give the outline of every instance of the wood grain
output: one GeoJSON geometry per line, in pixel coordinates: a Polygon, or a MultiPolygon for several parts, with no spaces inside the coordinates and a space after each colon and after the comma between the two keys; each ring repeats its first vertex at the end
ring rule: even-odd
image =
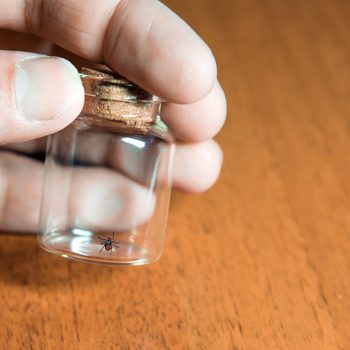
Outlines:
{"type": "Polygon", "coordinates": [[[225,152],[223,173],[217,185],[207,193],[193,196],[175,193],[172,204],[165,254],[159,262],[151,266],[128,268],[102,267],[69,261],[49,255],[38,248],[34,237],[2,235],[0,239],[0,349],[233,349],[237,350],[286,349],[350,349],[350,237],[350,201],[349,197],[350,181],[350,2],[342,0],[189,0],[183,1],[167,0],[167,4],[181,15],[209,42],[218,60],[220,80],[228,96],[229,116],[226,126],[218,138],[225,152]]]}

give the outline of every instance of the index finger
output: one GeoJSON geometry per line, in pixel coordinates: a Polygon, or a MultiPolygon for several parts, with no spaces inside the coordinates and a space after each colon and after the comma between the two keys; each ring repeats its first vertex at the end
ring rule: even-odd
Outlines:
{"type": "Polygon", "coordinates": [[[78,55],[90,60],[106,63],[109,67],[153,93],[169,101],[180,103],[190,103],[201,99],[207,95],[213,87],[216,80],[216,65],[215,60],[209,48],[191,28],[173,12],[160,2],[155,0],[106,0],[102,1],[90,0],[30,0],[20,1],[6,0],[0,2],[0,27],[32,33],[48,39],[60,46],[78,55]]]}

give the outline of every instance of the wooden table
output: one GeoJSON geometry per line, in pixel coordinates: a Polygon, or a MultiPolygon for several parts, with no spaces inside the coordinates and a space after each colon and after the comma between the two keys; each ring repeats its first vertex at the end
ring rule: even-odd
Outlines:
{"type": "Polygon", "coordinates": [[[212,349],[216,350],[269,349],[350,349],[350,213],[350,97],[350,1],[322,0],[168,0],[167,4],[185,18],[210,44],[218,60],[220,79],[228,95],[229,117],[226,126],[218,138],[225,152],[225,162],[222,175],[217,185],[207,193],[195,196],[175,194],[173,198],[165,254],[159,262],[151,266],[126,268],[104,267],[69,261],[47,254],[38,248],[35,238],[30,236],[0,236],[0,349],[212,349]]]}

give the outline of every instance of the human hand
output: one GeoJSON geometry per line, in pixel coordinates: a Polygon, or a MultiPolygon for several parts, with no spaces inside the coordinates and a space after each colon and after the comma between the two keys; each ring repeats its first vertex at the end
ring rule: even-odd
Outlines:
{"type": "MultiPolygon", "coordinates": [[[[89,0],[82,2],[78,0],[28,0],[24,2],[0,1],[0,27],[15,31],[33,34],[49,40],[34,39],[23,34],[24,43],[19,49],[38,52],[50,55],[60,53],[51,42],[89,61],[101,62],[153,93],[167,100],[162,112],[162,118],[173,130],[178,140],[177,152],[174,168],[174,188],[192,192],[206,191],[215,181],[221,168],[222,154],[218,145],[211,139],[222,127],[226,112],[225,97],[216,77],[216,64],[211,52],[202,40],[178,17],[157,0],[111,0],[100,2],[89,0]]],[[[40,138],[64,128],[79,114],[83,104],[84,95],[77,71],[68,61],[54,57],[39,56],[35,54],[0,50],[0,100],[1,124],[0,143],[4,145],[16,143],[12,148],[27,152],[42,147],[42,140],[27,143],[22,145],[18,143],[40,138]]],[[[11,230],[30,230],[36,227],[42,180],[42,164],[26,157],[2,150],[0,158],[0,204],[3,209],[0,216],[1,228],[11,230]]],[[[0,46],[8,49],[19,44],[20,38],[16,34],[16,43],[8,41],[13,34],[6,32],[7,43],[0,46]]],[[[78,57],[70,56],[74,63],[78,57]]]]}

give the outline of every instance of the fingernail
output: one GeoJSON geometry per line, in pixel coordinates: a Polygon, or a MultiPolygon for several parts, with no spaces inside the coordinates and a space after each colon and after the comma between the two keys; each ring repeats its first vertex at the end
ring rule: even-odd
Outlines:
{"type": "Polygon", "coordinates": [[[31,121],[46,121],[58,118],[71,106],[75,99],[83,95],[83,87],[77,70],[70,62],[62,58],[54,57],[40,56],[24,60],[17,64],[16,68],[15,83],[15,90],[17,106],[24,118],[31,121]]]}

